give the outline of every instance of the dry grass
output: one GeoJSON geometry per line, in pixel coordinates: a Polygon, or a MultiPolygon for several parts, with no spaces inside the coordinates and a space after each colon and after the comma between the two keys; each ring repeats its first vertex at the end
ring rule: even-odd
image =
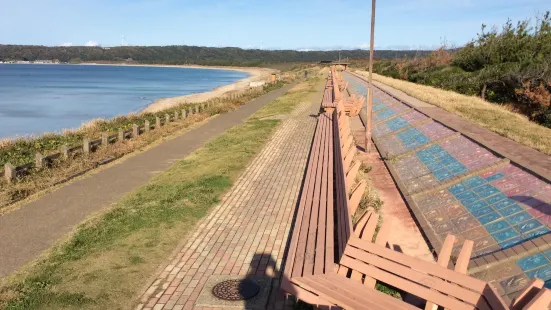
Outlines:
{"type": "MultiPolygon", "coordinates": [[[[483,100],[477,97],[462,95],[454,92],[382,76],[377,74],[373,74],[374,80],[394,88],[420,100],[434,105],[472,121],[500,135],[549,155],[551,155],[551,129],[539,125],[530,121],[526,117],[512,111],[510,107],[491,103],[483,100]]],[[[367,76],[367,72],[363,71],[356,71],[362,75],[367,76]]]]}

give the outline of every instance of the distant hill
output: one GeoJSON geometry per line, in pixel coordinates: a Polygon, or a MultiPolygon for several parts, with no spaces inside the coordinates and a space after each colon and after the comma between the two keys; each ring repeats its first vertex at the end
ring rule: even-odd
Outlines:
{"type": "MultiPolygon", "coordinates": [[[[0,61],[25,60],[31,61],[38,60],[58,60],[62,62],[97,62],[106,61],[111,62],[132,61],[141,63],[162,64],[187,64],[210,65],[258,66],[264,64],[294,63],[301,62],[316,62],[324,60],[335,60],[339,58],[339,51],[310,51],[245,49],[229,47],[222,48],[191,46],[131,46],[104,48],[100,47],[87,47],[81,46],[65,47],[30,46],[24,45],[0,45],[0,61]]],[[[377,50],[374,56],[379,59],[389,59],[419,56],[419,51],[377,50]]],[[[363,58],[368,56],[369,52],[365,50],[340,50],[341,58],[363,58]]],[[[421,52],[424,56],[428,52],[421,52]]]]}

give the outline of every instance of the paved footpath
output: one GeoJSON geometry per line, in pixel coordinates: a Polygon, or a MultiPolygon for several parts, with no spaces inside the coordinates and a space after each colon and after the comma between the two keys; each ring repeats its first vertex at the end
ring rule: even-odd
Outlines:
{"type": "MultiPolygon", "coordinates": [[[[207,305],[200,301],[203,295],[210,293],[209,283],[225,277],[263,276],[267,278],[269,300],[262,302],[274,306],[283,307],[283,301],[279,293],[280,272],[309,152],[317,118],[310,116],[318,112],[321,99],[320,93],[311,94],[311,102],[301,103],[290,116],[283,121],[271,140],[249,166],[230,191],[205,219],[201,221],[189,240],[169,262],[164,270],[150,286],[142,297],[136,309],[211,309],[207,306],[221,306],[214,300],[209,301],[207,305]]],[[[250,308],[246,303],[243,307],[250,308]]]]}
{"type": "Polygon", "coordinates": [[[266,104],[278,98],[295,84],[291,84],[262,96],[231,112],[223,114],[173,139],[164,142],[145,151],[129,157],[117,164],[91,174],[86,177],[72,182],[27,204],[16,210],[0,217],[0,279],[39,256],[43,251],[49,248],[60,238],[72,230],[88,216],[93,213],[99,211],[122,198],[125,194],[147,183],[154,175],[167,169],[176,161],[183,158],[210,140],[243,121],[266,104]]]}

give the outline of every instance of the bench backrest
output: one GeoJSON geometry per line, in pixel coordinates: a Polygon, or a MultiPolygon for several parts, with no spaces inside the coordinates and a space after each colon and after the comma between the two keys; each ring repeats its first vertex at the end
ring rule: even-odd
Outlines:
{"type": "Polygon", "coordinates": [[[374,279],[390,285],[438,305],[447,308],[456,310],[467,309],[497,309],[504,310],[508,308],[489,284],[476,278],[461,274],[433,263],[423,261],[364,240],[353,237],[349,240],[340,264],[374,279]]]}

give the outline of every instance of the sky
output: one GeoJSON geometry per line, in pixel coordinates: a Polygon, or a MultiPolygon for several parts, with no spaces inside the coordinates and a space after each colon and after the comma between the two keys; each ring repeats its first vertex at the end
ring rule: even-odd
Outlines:
{"type": "MultiPolygon", "coordinates": [[[[244,48],[312,50],[323,49],[345,49],[368,48],[371,7],[371,1],[367,0],[143,0],[0,0],[0,44],[28,44],[54,46],[63,45],[99,45],[103,46],[134,45],[192,45],[222,47],[233,46],[244,48]]],[[[377,49],[435,49],[445,42],[450,46],[459,47],[473,39],[480,30],[482,24],[501,26],[509,18],[515,21],[530,18],[551,9],[551,2],[547,0],[381,0],[377,1],[375,45],[377,49]]]]}

